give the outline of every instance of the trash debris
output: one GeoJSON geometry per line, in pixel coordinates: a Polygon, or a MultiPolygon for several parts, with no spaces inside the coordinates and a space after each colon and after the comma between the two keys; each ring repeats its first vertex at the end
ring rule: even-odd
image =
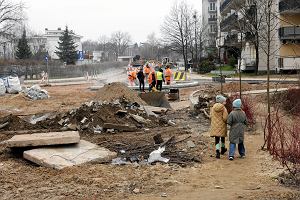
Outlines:
{"type": "Polygon", "coordinates": [[[173,126],[177,125],[176,124],[174,121],[170,120],[168,120],[168,125],[173,126]]]}
{"type": "Polygon", "coordinates": [[[161,155],[165,150],[165,145],[164,147],[160,147],[156,150],[155,150],[152,152],[150,154],[148,159],[148,163],[159,162],[161,162],[168,163],[170,159],[165,158],[161,157],[161,155]]]}
{"type": "Polygon", "coordinates": [[[111,164],[116,165],[125,165],[130,163],[128,162],[127,162],[125,158],[123,158],[117,157],[119,158],[112,159],[112,160],[111,164]]]}
{"type": "Polygon", "coordinates": [[[6,123],[0,124],[0,129],[5,128],[8,124],[9,126],[9,122],[4,122],[6,123]]]}
{"type": "Polygon", "coordinates": [[[101,134],[103,130],[103,128],[98,125],[95,127],[94,128],[94,133],[97,134],[101,134]]]}
{"type": "Polygon", "coordinates": [[[143,117],[136,115],[131,114],[130,116],[136,121],[139,123],[144,124],[150,123],[149,122],[149,120],[145,120],[143,117]]]}
{"type": "Polygon", "coordinates": [[[85,117],[80,121],[83,125],[87,120],[88,118],[85,117]]]}
{"type": "Polygon", "coordinates": [[[161,193],[161,197],[167,197],[168,196],[167,193],[161,193]]]}
{"type": "Polygon", "coordinates": [[[35,100],[48,99],[49,97],[48,92],[46,90],[42,89],[41,88],[39,85],[33,85],[33,86],[28,89],[27,87],[24,91],[23,89],[23,91],[25,95],[26,96],[33,100],[35,100]]]}

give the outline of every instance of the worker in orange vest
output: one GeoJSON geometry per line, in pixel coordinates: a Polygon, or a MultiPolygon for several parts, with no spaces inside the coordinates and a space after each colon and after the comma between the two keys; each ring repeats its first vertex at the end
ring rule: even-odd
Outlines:
{"type": "Polygon", "coordinates": [[[129,72],[128,76],[129,82],[131,86],[135,85],[137,76],[136,75],[136,70],[133,70],[129,72]]]}
{"type": "Polygon", "coordinates": [[[166,84],[169,85],[170,85],[172,76],[172,69],[171,71],[170,66],[166,66],[165,74],[166,84]]]}
{"type": "Polygon", "coordinates": [[[151,91],[155,88],[156,84],[156,78],[155,71],[151,71],[153,72],[149,75],[148,79],[149,87],[149,91],[151,91]]]}
{"type": "Polygon", "coordinates": [[[149,75],[150,75],[151,69],[148,63],[147,63],[145,67],[144,68],[144,72],[146,80],[147,80],[149,75]]]}

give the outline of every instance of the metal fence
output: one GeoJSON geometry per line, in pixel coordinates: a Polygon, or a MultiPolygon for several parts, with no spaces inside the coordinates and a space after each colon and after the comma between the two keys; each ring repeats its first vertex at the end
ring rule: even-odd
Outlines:
{"type": "Polygon", "coordinates": [[[24,66],[13,65],[9,66],[0,66],[0,77],[12,75],[17,76],[23,79],[28,80],[36,80],[41,78],[43,72],[48,72],[49,77],[53,79],[53,78],[57,79],[64,78],[70,78],[81,77],[86,76],[87,72],[90,75],[100,74],[105,71],[109,69],[116,68],[120,68],[126,66],[129,62],[105,62],[101,63],[94,64],[74,65],[48,65],[24,66]]]}

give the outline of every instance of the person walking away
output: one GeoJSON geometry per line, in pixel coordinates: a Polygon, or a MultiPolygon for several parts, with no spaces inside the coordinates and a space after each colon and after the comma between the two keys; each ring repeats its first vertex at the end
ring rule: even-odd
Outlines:
{"type": "Polygon", "coordinates": [[[225,137],[227,137],[227,123],[226,125],[228,114],[227,110],[225,106],[226,102],[226,98],[225,97],[221,95],[217,95],[216,98],[216,102],[210,110],[211,125],[210,132],[210,136],[215,138],[216,158],[220,160],[220,154],[224,155],[227,150],[225,147],[225,137]],[[221,141],[221,146],[220,143],[220,139],[221,141]]]}
{"type": "Polygon", "coordinates": [[[148,80],[149,74],[150,76],[151,69],[148,63],[147,63],[145,67],[144,66],[144,71],[146,80],[148,80]]]}
{"type": "Polygon", "coordinates": [[[156,89],[160,91],[162,90],[162,83],[165,82],[163,72],[164,71],[160,68],[158,72],[156,74],[157,83],[156,84],[156,89]]]}
{"type": "Polygon", "coordinates": [[[137,74],[137,77],[139,81],[139,88],[141,92],[146,92],[144,91],[145,81],[144,83],[145,76],[143,72],[143,69],[142,66],[137,74]]]}
{"type": "Polygon", "coordinates": [[[148,79],[149,87],[149,91],[150,91],[154,90],[152,89],[155,88],[156,84],[156,80],[155,73],[154,71],[149,75],[148,79]]]}
{"type": "Polygon", "coordinates": [[[227,124],[230,125],[229,139],[230,143],[229,152],[229,160],[233,160],[235,152],[236,144],[238,144],[238,151],[240,155],[241,158],[245,157],[244,136],[245,128],[247,124],[247,118],[245,113],[241,108],[242,104],[241,99],[237,99],[233,101],[233,110],[229,115],[227,120],[227,124]]]}
{"type": "Polygon", "coordinates": [[[169,85],[170,85],[172,76],[172,69],[171,71],[170,66],[166,66],[165,76],[166,80],[166,84],[169,85]]]}

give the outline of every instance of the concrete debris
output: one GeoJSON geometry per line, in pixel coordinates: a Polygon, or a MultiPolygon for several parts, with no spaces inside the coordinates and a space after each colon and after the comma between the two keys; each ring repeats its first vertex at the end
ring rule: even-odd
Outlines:
{"type": "Polygon", "coordinates": [[[170,120],[168,120],[168,125],[173,126],[177,125],[176,124],[174,121],[170,120]]]}
{"type": "Polygon", "coordinates": [[[161,197],[167,197],[168,196],[167,193],[161,193],[161,197]]]}
{"type": "Polygon", "coordinates": [[[73,130],[74,131],[78,130],[78,126],[75,124],[68,124],[67,127],[69,130],[73,130]]]}
{"type": "Polygon", "coordinates": [[[146,124],[150,122],[148,121],[152,122],[149,120],[147,120],[140,116],[131,114],[130,116],[136,121],[139,123],[144,124],[146,124]]]}
{"type": "Polygon", "coordinates": [[[94,128],[94,133],[97,134],[101,134],[103,130],[103,128],[98,125],[95,127],[94,128]]]}
{"type": "Polygon", "coordinates": [[[120,130],[118,131],[132,132],[137,131],[137,128],[135,126],[125,125],[110,123],[104,123],[103,128],[104,130],[111,129],[120,130]]]}
{"type": "Polygon", "coordinates": [[[85,117],[80,121],[83,125],[87,120],[88,118],[85,117]]]}
{"type": "Polygon", "coordinates": [[[58,132],[42,133],[30,134],[16,135],[14,136],[10,139],[5,142],[6,143],[8,147],[20,147],[41,146],[47,146],[52,145],[69,144],[78,143],[80,139],[79,133],[75,131],[69,131],[67,132],[58,132]]]}
{"type": "Polygon", "coordinates": [[[111,164],[116,165],[123,165],[130,164],[130,163],[126,161],[126,158],[122,158],[118,157],[119,158],[112,159],[112,160],[111,164]]]}
{"type": "Polygon", "coordinates": [[[133,193],[137,194],[140,193],[140,189],[136,188],[133,190],[133,193]]]}
{"type": "Polygon", "coordinates": [[[23,92],[25,95],[26,96],[33,100],[47,99],[51,96],[49,96],[47,91],[43,89],[38,85],[33,85],[32,87],[24,89],[23,92]]]}
{"type": "Polygon", "coordinates": [[[165,113],[169,110],[166,108],[159,107],[149,106],[144,106],[144,108],[151,111],[156,114],[160,114],[165,113]]]}
{"type": "Polygon", "coordinates": [[[109,162],[114,158],[115,158],[117,154],[108,150],[108,149],[100,147],[98,145],[88,142],[84,140],[80,140],[79,144],[68,145],[68,146],[40,148],[26,151],[25,150],[23,154],[24,158],[37,164],[46,167],[57,169],[63,169],[63,168],[81,164],[89,162],[96,162],[105,163],[109,162]]]}
{"type": "Polygon", "coordinates": [[[190,148],[195,148],[196,146],[194,142],[192,141],[187,141],[187,147],[190,148]]]}
{"type": "Polygon", "coordinates": [[[6,123],[0,124],[0,129],[5,128],[8,124],[9,126],[9,122],[4,122],[6,123]]]}

